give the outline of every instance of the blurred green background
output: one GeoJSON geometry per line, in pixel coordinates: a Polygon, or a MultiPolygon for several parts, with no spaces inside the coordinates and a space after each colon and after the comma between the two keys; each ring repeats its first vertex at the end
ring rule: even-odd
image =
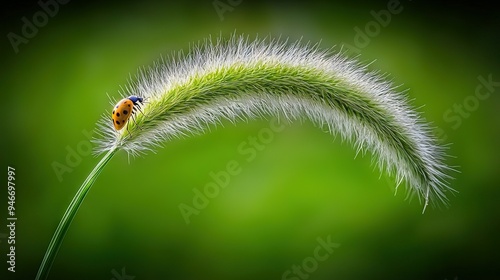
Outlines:
{"type": "MultiPolygon", "coordinates": [[[[138,68],[179,50],[189,51],[189,45],[211,35],[228,37],[231,33],[288,38],[321,43],[321,47],[351,47],[349,53],[365,63],[374,61],[368,68],[390,74],[390,78],[404,89],[426,118],[434,124],[444,143],[450,143],[448,164],[459,167],[451,186],[460,192],[450,198],[450,207],[430,208],[423,216],[417,198],[408,203],[402,190],[394,197],[394,178],[380,174],[371,162],[371,155],[356,157],[352,145],[332,137],[307,121],[289,124],[282,130],[262,137],[270,125],[271,118],[214,127],[206,134],[171,141],[156,152],[129,161],[122,151],[105,168],[77,214],[51,270],[50,279],[235,279],[281,279],[286,271],[305,263],[302,276],[290,274],[287,279],[499,279],[499,137],[500,87],[498,83],[479,97],[475,93],[481,77],[500,82],[499,62],[500,26],[496,8],[476,4],[468,6],[402,1],[388,22],[377,23],[376,16],[392,1],[340,2],[271,2],[209,0],[203,1],[89,3],[81,0],[60,4],[58,12],[15,52],[6,34],[12,32],[22,36],[23,16],[31,21],[41,8],[37,2],[11,3],[3,7],[0,82],[3,99],[2,168],[16,167],[17,252],[16,273],[7,272],[6,258],[7,250],[5,219],[7,206],[6,190],[1,194],[0,241],[1,279],[33,279],[55,228],[75,192],[99,159],[90,155],[87,134],[91,134],[100,115],[110,111],[108,95],[118,97],[119,89],[138,68]],[[180,203],[192,205],[193,188],[201,190],[213,180],[209,173],[224,171],[229,161],[237,161],[241,169],[199,215],[193,215],[188,226],[179,211],[180,203]],[[311,259],[321,237],[341,245],[315,266],[311,259]],[[252,160],[237,150],[240,145],[249,145],[252,136],[261,140],[252,160]],[[58,176],[53,167],[58,164],[68,169],[58,176]]],[[[7,182],[5,170],[0,177],[7,182]]]]}

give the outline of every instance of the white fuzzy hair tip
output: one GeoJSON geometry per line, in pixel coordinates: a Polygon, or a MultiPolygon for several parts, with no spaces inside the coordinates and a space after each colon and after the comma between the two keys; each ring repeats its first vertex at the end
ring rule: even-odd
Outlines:
{"type": "Polygon", "coordinates": [[[97,154],[116,148],[123,149],[133,156],[156,149],[171,138],[201,132],[225,118],[233,121],[267,115],[276,115],[292,120],[306,117],[318,126],[327,127],[330,132],[352,142],[358,151],[371,151],[381,170],[396,175],[397,186],[405,180],[409,198],[415,193],[424,204],[424,211],[429,201],[447,202],[446,192],[454,190],[448,186],[450,168],[444,162],[444,148],[438,144],[429,126],[409,104],[406,96],[383,77],[339,52],[334,52],[299,42],[291,43],[277,39],[260,39],[250,40],[244,36],[232,36],[228,41],[218,37],[214,43],[210,38],[192,48],[186,56],[181,52],[167,59],[162,59],[147,69],[140,70],[135,81],[131,81],[121,93],[123,97],[134,95],[143,97],[145,102],[139,105],[142,113],[136,113],[133,120],[128,122],[127,129],[116,131],[112,124],[109,113],[105,114],[98,124],[97,154]]]}

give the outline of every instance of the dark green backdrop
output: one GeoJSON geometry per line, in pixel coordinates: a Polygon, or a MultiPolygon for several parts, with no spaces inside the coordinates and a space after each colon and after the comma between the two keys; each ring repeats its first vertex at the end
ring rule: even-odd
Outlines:
{"type": "Polygon", "coordinates": [[[1,177],[6,187],[7,166],[15,166],[17,188],[16,273],[7,272],[6,188],[2,188],[0,211],[0,279],[33,279],[55,228],[76,190],[99,159],[90,155],[88,138],[101,114],[110,111],[108,95],[117,97],[120,87],[137,68],[178,50],[188,50],[191,43],[222,34],[226,37],[233,33],[264,36],[269,35],[320,43],[325,49],[335,45],[350,48],[350,54],[387,74],[402,89],[409,89],[408,95],[426,118],[434,124],[444,143],[450,143],[448,164],[459,167],[452,184],[460,193],[451,197],[449,208],[430,209],[422,216],[419,200],[406,201],[402,190],[394,197],[394,178],[380,174],[371,162],[371,155],[356,157],[352,146],[332,137],[309,122],[287,124],[283,129],[270,130],[272,118],[220,126],[205,134],[169,142],[155,153],[128,161],[126,153],[120,152],[105,169],[86,198],[67,235],[51,271],[51,279],[250,279],[279,279],[295,265],[305,265],[302,276],[290,274],[285,279],[498,279],[499,181],[499,130],[500,90],[498,13],[492,7],[431,4],[402,0],[398,6],[391,1],[323,4],[305,1],[301,3],[238,1],[219,0],[215,5],[227,11],[217,13],[213,0],[189,1],[94,4],[76,0],[62,5],[45,20],[36,1],[25,4],[11,3],[3,7],[0,82],[2,98],[1,177]],[[199,215],[193,215],[187,225],[179,209],[180,203],[192,204],[194,187],[199,190],[214,180],[210,172],[220,173],[233,161],[238,163],[239,171],[199,215]],[[15,49],[8,34],[22,35],[23,17],[32,23],[34,14],[40,26],[15,49]],[[318,238],[340,244],[323,261],[314,259],[318,238]],[[481,78],[494,81],[490,88],[478,88],[481,78]]]}

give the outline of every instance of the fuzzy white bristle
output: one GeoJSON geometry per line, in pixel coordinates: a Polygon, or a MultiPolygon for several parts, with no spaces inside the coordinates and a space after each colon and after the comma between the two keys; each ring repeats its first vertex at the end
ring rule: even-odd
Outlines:
{"type": "Polygon", "coordinates": [[[234,121],[266,115],[277,115],[293,120],[306,117],[319,126],[326,126],[330,132],[354,143],[358,151],[370,150],[378,161],[380,169],[396,175],[397,186],[403,181],[407,182],[409,195],[416,194],[424,200],[424,210],[429,201],[436,199],[446,203],[446,192],[452,190],[447,183],[449,168],[444,162],[444,152],[430,132],[430,128],[406,100],[406,96],[383,77],[339,53],[321,50],[316,46],[303,45],[299,42],[291,44],[277,40],[251,40],[242,36],[234,36],[227,41],[218,38],[214,44],[210,38],[192,49],[190,54],[159,61],[146,70],[140,71],[135,82],[131,82],[122,92],[122,96],[135,95],[143,97],[145,101],[140,107],[142,113],[135,113],[135,123],[129,123],[127,128],[116,132],[107,113],[99,123],[98,154],[114,148],[121,148],[134,156],[156,148],[172,138],[201,131],[225,118],[234,121]]]}

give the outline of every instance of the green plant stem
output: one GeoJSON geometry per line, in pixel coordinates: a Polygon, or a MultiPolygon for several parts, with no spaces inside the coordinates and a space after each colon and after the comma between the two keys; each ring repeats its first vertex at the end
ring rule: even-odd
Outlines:
{"type": "Polygon", "coordinates": [[[85,197],[93,184],[103,169],[119,148],[113,148],[105,155],[91,172],[81,186],[69,205],[62,218],[50,242],[37,274],[36,279],[37,280],[47,279],[48,274],[69,227],[85,197]]]}

